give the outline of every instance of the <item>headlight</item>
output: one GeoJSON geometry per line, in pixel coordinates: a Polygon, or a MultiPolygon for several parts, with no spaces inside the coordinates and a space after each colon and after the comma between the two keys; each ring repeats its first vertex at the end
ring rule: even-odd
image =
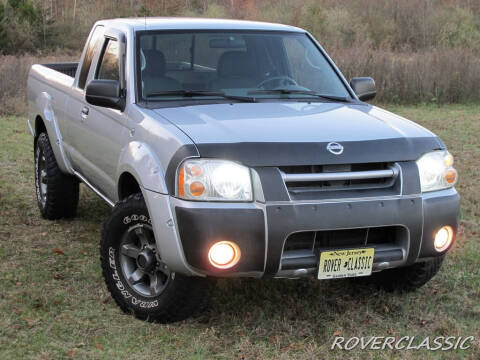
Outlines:
{"type": "Polygon", "coordinates": [[[233,162],[224,160],[198,159],[191,159],[184,162],[180,168],[177,175],[177,195],[181,198],[191,200],[214,201],[252,201],[252,188],[250,172],[249,168],[233,162]]]}
{"type": "Polygon", "coordinates": [[[457,180],[457,171],[452,167],[453,163],[453,156],[447,151],[434,151],[425,154],[417,160],[417,164],[419,172],[422,192],[426,192],[448,188],[454,186],[457,180]]]}

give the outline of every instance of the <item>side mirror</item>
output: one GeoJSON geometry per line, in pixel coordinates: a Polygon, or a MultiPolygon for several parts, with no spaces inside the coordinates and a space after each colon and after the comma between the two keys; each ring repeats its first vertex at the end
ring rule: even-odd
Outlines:
{"type": "Polygon", "coordinates": [[[120,83],[115,80],[100,80],[96,79],[89,82],[86,88],[86,101],[90,104],[102,107],[111,108],[123,111],[125,107],[125,100],[122,95],[120,83]]]}
{"type": "Polygon", "coordinates": [[[361,101],[367,101],[373,99],[376,95],[376,88],[374,80],[370,77],[356,77],[351,79],[350,84],[351,87],[361,101]]]}

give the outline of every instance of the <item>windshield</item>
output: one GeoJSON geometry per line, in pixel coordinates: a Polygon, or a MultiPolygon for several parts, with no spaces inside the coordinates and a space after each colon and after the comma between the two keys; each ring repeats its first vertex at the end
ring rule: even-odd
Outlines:
{"type": "Polygon", "coordinates": [[[145,31],[137,33],[137,88],[139,100],[156,101],[230,99],[250,101],[265,99],[317,99],[333,101],[346,101],[351,98],[345,86],[330,64],[308,36],[304,33],[241,31],[230,32],[220,31],[184,31],[180,32],[145,31]]]}

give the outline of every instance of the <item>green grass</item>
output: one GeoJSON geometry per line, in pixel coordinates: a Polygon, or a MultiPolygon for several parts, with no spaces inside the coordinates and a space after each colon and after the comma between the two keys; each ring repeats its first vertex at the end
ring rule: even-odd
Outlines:
{"type": "Polygon", "coordinates": [[[423,288],[412,294],[385,293],[344,280],[319,282],[312,279],[292,280],[262,280],[244,279],[219,281],[212,297],[210,308],[203,314],[176,324],[162,325],[144,323],[122,313],[108,294],[101,275],[98,251],[101,227],[110,209],[89,191],[82,187],[78,217],[73,220],[47,221],[40,218],[34,194],[32,141],[24,117],[0,117],[0,359],[27,358],[51,359],[58,358],[202,359],[206,358],[237,359],[333,359],[356,358],[362,359],[419,358],[478,359],[480,355],[480,258],[479,231],[480,105],[468,106],[418,107],[389,107],[394,111],[420,123],[440,135],[455,156],[461,179],[457,187],[462,196],[462,218],[459,238],[439,274],[423,288]],[[473,335],[476,339],[473,347],[465,351],[432,352],[418,351],[330,351],[335,333],[345,337],[358,336],[464,336],[473,335]]]}

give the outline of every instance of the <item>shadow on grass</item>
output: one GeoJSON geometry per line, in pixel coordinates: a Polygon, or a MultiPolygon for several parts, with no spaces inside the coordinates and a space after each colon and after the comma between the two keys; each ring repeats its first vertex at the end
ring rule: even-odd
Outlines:
{"type": "Polygon", "coordinates": [[[294,331],[296,336],[305,337],[315,336],[330,337],[341,324],[338,320],[355,321],[363,323],[376,322],[377,319],[386,315],[386,309],[391,317],[399,307],[396,303],[402,300],[405,295],[397,293],[387,293],[362,280],[358,282],[352,279],[318,281],[313,277],[292,280],[288,279],[219,279],[213,292],[207,312],[199,313],[193,321],[203,323],[207,323],[211,326],[224,327],[226,323],[231,327],[240,327],[247,331],[255,332],[259,328],[275,331],[294,331]]]}
{"type": "Polygon", "coordinates": [[[106,219],[110,213],[111,209],[101,198],[95,195],[92,191],[88,189],[82,183],[81,188],[81,193],[77,213],[76,220],[90,224],[97,224],[101,227],[103,223],[106,219]]]}

